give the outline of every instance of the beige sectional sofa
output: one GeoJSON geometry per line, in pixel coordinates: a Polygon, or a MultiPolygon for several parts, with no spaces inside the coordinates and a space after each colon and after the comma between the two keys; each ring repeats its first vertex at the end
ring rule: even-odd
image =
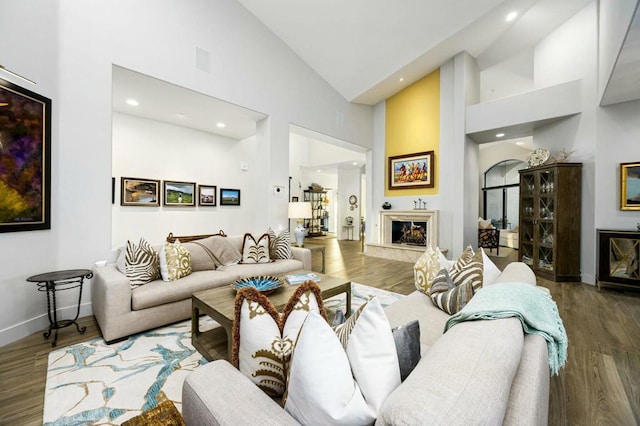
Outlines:
{"type": "MultiPolygon", "coordinates": [[[[382,406],[376,424],[385,425],[468,425],[472,424],[493,425],[547,425],[550,374],[546,341],[538,335],[524,334],[520,322],[514,318],[474,321],[457,324],[443,335],[443,330],[449,315],[435,307],[428,296],[417,291],[384,309],[393,328],[415,319],[419,320],[423,347],[422,358],[406,380],[392,392],[382,406]]],[[[188,376],[183,387],[182,413],[188,425],[258,424],[265,425],[299,424],[275,402],[226,361],[215,361],[199,368],[188,376]]],[[[505,269],[495,283],[524,282],[536,286],[536,279],[530,268],[521,263],[511,263],[505,269]]]]}
{"type": "MultiPolygon", "coordinates": [[[[92,309],[105,340],[109,343],[136,333],[190,318],[191,314],[191,295],[195,292],[226,285],[230,285],[238,279],[253,276],[282,274],[302,269],[310,270],[312,261],[310,249],[291,247],[293,259],[277,259],[272,263],[256,264],[237,264],[214,270],[198,271],[172,282],[165,282],[160,279],[132,289],[128,277],[119,271],[115,262],[95,267],[92,291],[92,309]]],[[[225,237],[241,253],[244,237],[240,236],[225,237]]]]}

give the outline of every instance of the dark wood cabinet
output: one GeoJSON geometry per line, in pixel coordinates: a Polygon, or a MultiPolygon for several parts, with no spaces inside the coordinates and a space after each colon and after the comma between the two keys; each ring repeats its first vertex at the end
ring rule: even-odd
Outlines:
{"type": "Polygon", "coordinates": [[[581,163],[558,163],[520,170],[519,243],[519,260],[531,266],[536,275],[554,281],[581,281],[580,260],[581,200],[581,163]]]}
{"type": "Polygon", "coordinates": [[[326,195],[326,191],[310,190],[304,190],[304,202],[311,202],[312,214],[312,218],[306,219],[304,225],[307,230],[307,236],[312,237],[325,235],[324,229],[326,229],[325,224],[328,215],[324,207],[324,203],[326,195]]]}
{"type": "Polygon", "coordinates": [[[608,230],[598,230],[598,250],[597,273],[596,281],[599,289],[604,286],[610,287],[631,288],[640,289],[640,231],[608,230]]]}

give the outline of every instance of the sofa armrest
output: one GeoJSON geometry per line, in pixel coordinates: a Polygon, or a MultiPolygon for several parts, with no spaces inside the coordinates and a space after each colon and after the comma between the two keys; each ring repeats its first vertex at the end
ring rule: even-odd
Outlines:
{"type": "Polygon", "coordinates": [[[207,364],[198,368],[185,379],[182,390],[182,415],[187,425],[243,425],[247,424],[272,425],[296,425],[300,424],[281,407],[227,361],[219,360],[207,364]]]}
{"type": "Polygon", "coordinates": [[[303,264],[303,269],[308,270],[312,270],[312,256],[311,252],[308,248],[300,247],[296,247],[292,246],[291,248],[293,259],[300,260],[303,264]]]}
{"type": "Polygon", "coordinates": [[[131,311],[131,304],[132,292],[129,279],[117,269],[116,264],[108,264],[104,266],[97,266],[93,268],[94,276],[92,290],[92,310],[98,322],[102,326],[107,323],[108,319],[112,317],[127,313],[131,311]]]}

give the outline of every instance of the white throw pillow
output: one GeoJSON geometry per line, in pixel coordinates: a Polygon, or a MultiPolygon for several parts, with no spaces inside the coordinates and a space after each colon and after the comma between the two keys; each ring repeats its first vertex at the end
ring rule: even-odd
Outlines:
{"type": "Polygon", "coordinates": [[[310,313],[303,326],[292,356],[285,409],[302,424],[369,424],[373,422],[386,398],[401,383],[399,363],[392,331],[387,318],[378,300],[374,296],[343,324],[337,327],[334,333],[325,321],[320,325],[310,313]]]}
{"type": "Polygon", "coordinates": [[[245,264],[268,263],[272,261],[270,255],[269,248],[270,250],[270,239],[268,234],[263,234],[256,240],[250,233],[246,233],[244,236],[242,251],[242,258],[241,263],[245,264]]]}
{"type": "Polygon", "coordinates": [[[285,398],[284,409],[300,423],[309,425],[352,424],[373,424],[377,414],[367,404],[358,385],[353,378],[348,358],[340,342],[330,326],[318,313],[310,312],[306,319],[298,337],[291,361],[287,391],[285,398]]]}
{"type": "Polygon", "coordinates": [[[483,287],[494,283],[501,273],[499,269],[486,254],[483,248],[481,248],[482,252],[483,272],[483,287]]]}

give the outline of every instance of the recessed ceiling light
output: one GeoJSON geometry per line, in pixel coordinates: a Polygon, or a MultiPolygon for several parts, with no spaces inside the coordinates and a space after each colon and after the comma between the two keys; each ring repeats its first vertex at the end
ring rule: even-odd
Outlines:
{"type": "Polygon", "coordinates": [[[222,122],[219,122],[215,125],[219,128],[225,128],[226,126],[226,124],[222,122]]]}
{"type": "Polygon", "coordinates": [[[405,79],[401,77],[399,80],[401,82],[405,81],[403,80],[405,79]]]}
{"type": "Polygon", "coordinates": [[[177,114],[179,118],[185,118],[186,116],[187,115],[183,113],[179,113],[177,114]]]}
{"type": "Polygon", "coordinates": [[[127,99],[126,102],[128,105],[133,106],[138,106],[139,104],[139,102],[137,100],[133,99],[127,99]]]}
{"type": "Polygon", "coordinates": [[[316,171],[319,173],[322,171],[319,169],[316,171]]]}
{"type": "Polygon", "coordinates": [[[359,164],[357,162],[353,162],[352,165],[356,166],[359,164]]]}
{"type": "Polygon", "coordinates": [[[500,138],[505,136],[505,134],[503,133],[499,133],[495,135],[497,136],[496,137],[500,138]]]}
{"type": "Polygon", "coordinates": [[[516,144],[519,145],[524,145],[524,141],[517,141],[516,144]]]}
{"type": "Polygon", "coordinates": [[[518,12],[514,11],[512,11],[505,18],[507,22],[511,22],[511,21],[515,20],[518,15],[518,12]]]}

